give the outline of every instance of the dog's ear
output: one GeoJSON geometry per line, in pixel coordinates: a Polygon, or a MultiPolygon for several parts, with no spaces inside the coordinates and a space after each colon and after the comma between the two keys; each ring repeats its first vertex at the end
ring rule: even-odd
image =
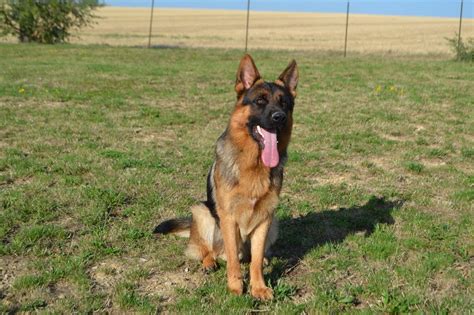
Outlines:
{"type": "Polygon", "coordinates": [[[278,78],[289,90],[293,97],[296,97],[296,90],[298,82],[298,70],[297,65],[295,60],[292,60],[287,67],[278,78]]]}
{"type": "Polygon", "coordinates": [[[237,74],[236,82],[235,86],[235,90],[238,96],[242,94],[244,91],[249,89],[257,80],[261,78],[261,77],[257,69],[253,60],[249,54],[245,54],[243,58],[241,59],[237,74]]]}

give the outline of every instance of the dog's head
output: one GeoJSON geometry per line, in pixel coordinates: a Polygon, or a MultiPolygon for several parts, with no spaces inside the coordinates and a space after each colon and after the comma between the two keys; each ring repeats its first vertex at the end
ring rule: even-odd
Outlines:
{"type": "Polygon", "coordinates": [[[250,55],[246,54],[241,60],[237,74],[235,89],[238,100],[238,106],[249,107],[249,112],[247,124],[248,133],[259,146],[263,163],[269,167],[274,167],[278,165],[279,161],[279,152],[286,149],[291,135],[292,121],[292,115],[298,80],[298,71],[296,62],[293,60],[274,82],[267,82],[262,79],[250,55]]]}

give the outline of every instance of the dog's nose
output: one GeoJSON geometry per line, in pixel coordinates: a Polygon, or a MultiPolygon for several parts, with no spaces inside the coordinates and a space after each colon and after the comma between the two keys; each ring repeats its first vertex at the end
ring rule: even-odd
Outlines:
{"type": "Polygon", "coordinates": [[[279,123],[280,124],[285,122],[287,118],[286,114],[283,112],[279,111],[274,113],[273,113],[271,117],[273,122],[275,123],[279,123]]]}

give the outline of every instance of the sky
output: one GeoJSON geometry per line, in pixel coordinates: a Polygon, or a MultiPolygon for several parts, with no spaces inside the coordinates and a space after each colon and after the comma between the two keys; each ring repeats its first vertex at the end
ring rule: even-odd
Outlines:
{"type": "MultiPolygon", "coordinates": [[[[392,15],[413,16],[454,17],[459,17],[461,0],[353,0],[349,2],[351,13],[392,15]]],[[[264,11],[314,12],[345,12],[347,0],[251,0],[251,10],[264,11]]],[[[155,0],[155,7],[180,8],[219,9],[246,10],[247,0],[155,0]]],[[[141,7],[150,7],[152,0],[103,0],[107,5],[116,6],[141,7]]],[[[474,0],[464,0],[463,18],[474,18],[474,0]]]]}

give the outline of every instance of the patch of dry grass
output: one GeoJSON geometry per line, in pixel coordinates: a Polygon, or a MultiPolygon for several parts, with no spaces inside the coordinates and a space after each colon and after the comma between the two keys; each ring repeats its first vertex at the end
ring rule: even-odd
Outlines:
{"type": "MultiPolygon", "coordinates": [[[[351,14],[348,39],[348,48],[349,52],[368,53],[411,53],[422,54],[426,53],[441,54],[450,53],[445,37],[452,37],[458,29],[458,19],[452,18],[405,17],[351,14]]],[[[312,13],[258,12],[250,12],[249,49],[331,50],[342,51],[344,47],[345,14],[312,13]]],[[[214,10],[171,9],[157,8],[155,12],[152,44],[167,46],[243,48],[245,44],[246,11],[214,10]]],[[[72,41],[77,43],[140,46],[147,45],[150,13],[148,8],[134,8],[106,7],[99,10],[98,14],[101,18],[95,27],[78,32],[80,37],[72,41]]],[[[463,34],[467,37],[474,36],[474,19],[464,19],[463,34]]]]}

